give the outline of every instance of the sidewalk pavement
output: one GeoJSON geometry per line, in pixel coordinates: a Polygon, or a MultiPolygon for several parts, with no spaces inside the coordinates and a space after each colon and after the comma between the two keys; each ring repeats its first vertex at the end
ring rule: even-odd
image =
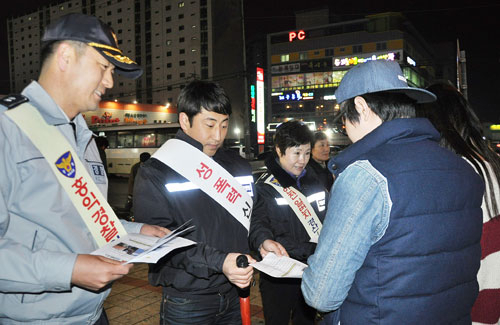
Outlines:
{"type": "MultiPolygon", "coordinates": [[[[162,288],[149,285],[147,278],[148,268],[147,264],[137,264],[126,277],[125,276],[113,284],[111,293],[103,305],[105,309],[111,325],[131,325],[138,324],[142,325],[159,324],[159,316],[162,288]]],[[[260,292],[257,284],[251,288],[250,299],[251,305],[252,325],[257,325],[264,324],[264,320],[260,292]]],[[[254,277],[258,284],[259,274],[256,271],[254,277]]]]}

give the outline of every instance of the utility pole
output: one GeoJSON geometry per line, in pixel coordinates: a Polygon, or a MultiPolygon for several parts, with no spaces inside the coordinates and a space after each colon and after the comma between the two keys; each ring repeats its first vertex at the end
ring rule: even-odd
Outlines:
{"type": "Polygon", "coordinates": [[[461,76],[461,81],[460,90],[463,94],[464,98],[468,100],[467,78],[466,65],[466,55],[464,50],[461,50],[460,53],[461,76]]]}
{"type": "Polygon", "coordinates": [[[244,95],[244,103],[243,108],[244,124],[243,131],[245,150],[245,157],[250,159],[251,151],[250,126],[248,104],[249,104],[248,95],[248,78],[246,56],[246,45],[244,17],[244,1],[240,0],[241,6],[241,21],[242,29],[243,51],[243,58],[244,88],[245,86],[244,95]]]}

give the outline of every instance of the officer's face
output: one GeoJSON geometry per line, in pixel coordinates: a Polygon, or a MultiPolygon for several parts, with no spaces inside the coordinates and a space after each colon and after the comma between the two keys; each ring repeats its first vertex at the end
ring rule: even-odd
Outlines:
{"type": "Polygon", "coordinates": [[[81,55],[77,55],[71,73],[73,81],[71,87],[71,91],[66,95],[73,99],[73,107],[77,108],[77,113],[82,113],[88,111],[97,109],[99,104],[107,89],[113,88],[113,78],[114,66],[93,48],[87,45],[85,52],[81,55]]]}
{"type": "Polygon", "coordinates": [[[191,124],[185,113],[180,113],[179,119],[180,121],[181,127],[186,134],[199,142],[203,145],[203,152],[209,156],[213,156],[222,145],[228,130],[229,115],[226,115],[208,111],[202,108],[201,112],[194,116],[191,124]]]}
{"type": "Polygon", "coordinates": [[[305,168],[310,158],[311,148],[310,143],[309,143],[298,146],[286,148],[284,155],[277,146],[276,149],[279,159],[280,164],[283,169],[292,175],[299,176],[305,168]]]}

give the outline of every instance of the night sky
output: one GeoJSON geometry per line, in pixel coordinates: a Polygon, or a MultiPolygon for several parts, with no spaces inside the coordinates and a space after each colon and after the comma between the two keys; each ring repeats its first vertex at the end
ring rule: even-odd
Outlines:
{"type": "MultiPolygon", "coordinates": [[[[369,14],[391,11],[402,12],[413,24],[428,42],[455,41],[459,39],[461,49],[466,51],[467,61],[468,89],[469,100],[482,121],[500,122],[500,105],[495,97],[500,91],[500,3],[496,0],[452,1],[448,0],[390,1],[358,0],[321,1],[315,0],[244,0],[247,38],[263,37],[268,33],[295,29],[294,11],[321,7],[329,4],[332,14],[351,19],[357,19],[369,14]]],[[[6,25],[6,18],[15,15],[25,14],[43,5],[55,1],[35,0],[12,1],[13,8],[4,7],[0,14],[1,25],[0,30],[0,93],[4,94],[9,91],[8,63],[6,25]]]]}

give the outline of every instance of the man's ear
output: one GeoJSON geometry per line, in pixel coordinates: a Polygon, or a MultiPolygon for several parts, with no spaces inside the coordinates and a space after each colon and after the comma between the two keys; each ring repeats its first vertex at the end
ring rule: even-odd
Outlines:
{"type": "Polygon", "coordinates": [[[281,157],[282,155],[281,151],[278,146],[275,146],[276,154],[277,152],[278,157],[281,157]]]}
{"type": "Polygon", "coordinates": [[[364,120],[365,121],[369,118],[371,113],[372,113],[371,109],[367,104],[364,98],[360,96],[356,96],[354,99],[355,108],[360,116],[360,120],[364,120]]]}
{"type": "Polygon", "coordinates": [[[186,113],[182,112],[179,115],[179,121],[181,128],[184,132],[191,127],[188,115],[186,113]]]}
{"type": "Polygon", "coordinates": [[[70,65],[76,57],[75,49],[72,46],[65,42],[62,42],[57,48],[55,54],[58,68],[62,71],[67,71],[70,65]]]}

